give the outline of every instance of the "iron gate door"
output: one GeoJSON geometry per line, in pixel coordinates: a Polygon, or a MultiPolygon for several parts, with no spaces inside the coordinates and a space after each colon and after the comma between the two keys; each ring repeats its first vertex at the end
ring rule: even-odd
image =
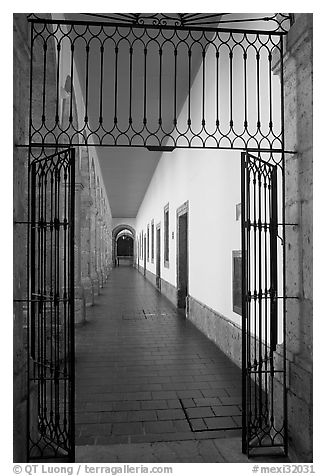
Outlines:
{"type": "Polygon", "coordinates": [[[242,214],[242,349],[243,393],[243,452],[249,456],[260,453],[262,449],[283,449],[286,453],[285,442],[286,422],[284,409],[280,412],[285,403],[282,386],[280,391],[276,391],[276,384],[286,377],[283,360],[275,353],[278,340],[278,336],[282,334],[282,328],[278,329],[278,321],[283,317],[278,315],[278,217],[277,166],[243,151],[241,168],[242,214]],[[275,410],[278,405],[277,420],[275,410]]]}
{"type": "Polygon", "coordinates": [[[51,460],[72,461],[74,457],[74,203],[75,181],[75,149],[68,149],[39,159],[32,160],[29,167],[30,201],[30,238],[29,255],[30,259],[28,333],[28,383],[29,387],[28,398],[28,429],[29,433],[28,450],[28,460],[51,460]]]}

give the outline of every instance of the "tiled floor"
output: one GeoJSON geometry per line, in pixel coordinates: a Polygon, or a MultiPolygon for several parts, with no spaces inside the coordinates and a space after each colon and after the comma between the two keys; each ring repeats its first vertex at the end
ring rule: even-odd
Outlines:
{"type": "Polygon", "coordinates": [[[240,436],[241,420],[241,374],[239,369],[210,341],[177,311],[170,302],[159,294],[154,287],[131,267],[121,267],[113,270],[109,281],[97,299],[97,304],[88,310],[88,322],[76,330],[76,445],[104,445],[120,443],[142,443],[211,439],[240,436]]]}

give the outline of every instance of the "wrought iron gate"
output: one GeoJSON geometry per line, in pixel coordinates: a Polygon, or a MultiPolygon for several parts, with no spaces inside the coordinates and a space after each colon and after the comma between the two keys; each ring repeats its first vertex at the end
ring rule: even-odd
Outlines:
{"type": "MultiPolygon", "coordinates": [[[[95,146],[146,147],[150,150],[172,150],[176,148],[203,148],[244,150],[242,164],[243,316],[243,450],[249,455],[254,447],[283,446],[286,452],[286,407],[284,358],[278,359],[275,350],[277,339],[277,289],[278,271],[275,257],[280,255],[277,243],[277,175],[281,170],[280,203],[282,207],[280,222],[284,223],[284,163],[283,44],[291,19],[290,14],[275,14],[269,17],[236,19],[232,14],[129,14],[82,14],[70,20],[31,15],[30,123],[29,146],[47,151],[64,147],[95,146]],[[274,385],[283,379],[283,422],[275,422],[274,385]],[[201,78],[200,101],[193,103],[192,83],[197,73],[201,78]],[[78,110],[74,102],[77,82],[85,100],[78,110]],[[280,89],[273,80],[274,63],[280,71],[280,89]],[[253,28],[257,21],[265,23],[266,29],[261,30],[253,28]],[[215,92],[214,101],[208,97],[208,83],[215,92]],[[267,163],[261,159],[262,152],[270,155],[267,163]],[[79,83],[75,76],[79,62],[79,83]],[[213,65],[213,72],[208,71],[209,62],[213,65]],[[275,97],[281,97],[276,108],[275,97]],[[243,110],[238,115],[236,106],[243,110]]],[[[74,435],[73,360],[74,353],[73,330],[73,290],[74,286],[73,249],[74,152],[67,149],[49,157],[30,161],[30,263],[29,356],[29,394],[36,391],[38,408],[34,410],[30,405],[30,431],[29,452],[30,458],[73,458],[74,435]]]]}
{"type": "Polygon", "coordinates": [[[60,459],[71,462],[74,458],[74,234],[74,222],[75,158],[74,149],[67,149],[52,155],[32,160],[29,167],[30,197],[29,299],[28,328],[28,371],[29,399],[28,404],[29,430],[28,453],[29,460],[60,459]]]}
{"type": "Polygon", "coordinates": [[[241,174],[242,208],[242,332],[243,400],[243,452],[249,456],[255,454],[259,450],[269,448],[281,448],[286,450],[285,373],[285,361],[276,354],[276,348],[279,338],[283,339],[283,334],[278,328],[282,319],[278,314],[278,245],[278,191],[277,182],[278,166],[245,152],[242,155],[241,174]],[[278,381],[283,387],[283,394],[276,396],[275,388],[278,381]],[[278,412],[274,411],[278,405],[278,412]],[[280,398],[281,403],[276,400],[280,398]]]}

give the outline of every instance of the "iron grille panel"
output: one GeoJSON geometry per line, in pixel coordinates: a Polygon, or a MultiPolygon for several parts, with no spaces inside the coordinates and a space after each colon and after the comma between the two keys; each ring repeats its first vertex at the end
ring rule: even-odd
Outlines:
{"type": "MultiPolygon", "coordinates": [[[[243,274],[243,380],[244,384],[243,449],[250,456],[253,448],[282,447],[287,450],[285,364],[277,361],[275,352],[277,312],[274,299],[277,286],[277,271],[273,257],[279,254],[276,244],[278,230],[275,212],[277,207],[276,170],[281,171],[282,219],[284,224],[284,110],[283,57],[284,21],[290,21],[290,16],[278,14],[265,22],[276,20],[276,28],[264,31],[245,28],[233,18],[231,29],[228,14],[220,14],[218,26],[208,25],[210,18],[183,15],[181,27],[172,19],[148,15],[145,19],[130,17],[100,18],[96,21],[84,20],[51,20],[31,18],[31,78],[29,146],[31,150],[29,193],[30,219],[30,301],[29,340],[31,360],[29,364],[29,393],[37,392],[38,409],[30,409],[30,439],[29,454],[31,458],[62,457],[73,458],[73,372],[68,373],[60,365],[60,350],[58,346],[55,360],[56,378],[44,378],[54,372],[48,361],[46,315],[48,310],[59,322],[70,319],[71,329],[67,344],[72,346],[65,355],[73,367],[73,223],[63,217],[48,218],[38,213],[48,208],[49,173],[56,180],[69,169],[68,201],[73,211],[74,178],[72,151],[59,152],[47,158],[43,157],[60,147],[91,145],[160,148],[206,148],[257,151],[259,158],[244,153],[242,161],[242,206],[243,274]],[[58,229],[69,241],[70,247],[62,261],[68,260],[70,290],[66,296],[57,292],[55,297],[48,290],[48,236],[54,236],[58,229]],[[274,418],[274,383],[283,379],[284,419],[280,425],[274,418]],[[263,189],[271,200],[264,218],[252,218],[252,213],[259,213],[259,199],[250,202],[253,192],[267,205],[263,189]],[[259,269],[268,269],[264,285],[257,288],[249,278],[250,269],[259,274],[259,269]],[[200,79],[200,102],[193,104],[191,90],[196,74],[200,79]],[[51,411],[51,385],[56,385],[56,418],[51,411]],[[62,83],[62,60],[64,56],[68,74],[63,92],[59,87],[62,83]],[[280,85],[276,87],[273,77],[274,63],[280,68],[280,85]],[[207,87],[209,81],[215,89],[215,101],[208,101],[207,87]],[[84,101],[78,113],[74,96],[77,92],[82,94],[84,101]],[[215,68],[213,77],[207,68],[211,54],[215,68]],[[259,263],[253,264],[247,257],[253,255],[253,249],[259,263]],[[79,74],[81,89],[77,89],[76,70],[79,74]],[[152,76],[148,74],[151,62],[155,65],[152,76]],[[165,74],[166,62],[170,62],[169,75],[165,74]],[[165,84],[168,94],[164,92],[164,82],[168,75],[170,83],[165,84]],[[259,239],[268,243],[259,250],[259,239]],[[126,97],[125,106],[121,109],[121,97],[126,97]],[[65,390],[71,400],[62,400],[65,390]],[[124,75],[121,66],[122,56],[125,62],[124,75]],[[241,114],[236,113],[235,105],[240,105],[241,114]],[[32,427],[37,413],[37,428],[32,427]],[[265,319],[265,327],[259,323],[265,319]],[[259,335],[267,331],[267,337],[259,335]],[[135,108],[135,99],[140,107],[135,108]]],[[[54,245],[55,253],[62,253],[62,239],[54,245]]],[[[57,280],[59,265],[53,269],[57,280]]],[[[156,284],[160,288],[161,280],[158,275],[156,284]]],[[[283,292],[286,283],[283,270],[283,292]]]]}
{"type": "Polygon", "coordinates": [[[67,150],[52,155],[32,160],[29,168],[30,186],[30,270],[28,336],[29,359],[28,365],[29,405],[29,437],[28,454],[29,460],[56,459],[60,458],[72,460],[74,452],[74,187],[75,159],[74,150],[67,150]]]}
{"type": "Polygon", "coordinates": [[[110,146],[215,148],[283,151],[283,131],[281,117],[272,103],[280,97],[280,91],[273,75],[273,63],[282,63],[282,36],[278,34],[227,30],[208,30],[155,29],[147,25],[141,27],[101,24],[32,20],[32,47],[33,65],[31,99],[32,109],[30,142],[35,145],[56,146],[66,145],[93,145],[110,146]],[[58,85],[63,72],[62,57],[70,65],[62,104],[62,93],[58,85]],[[77,89],[76,70],[84,100],[78,119],[74,96],[77,89]],[[200,102],[193,100],[191,89],[197,74],[200,102]],[[56,71],[51,71],[51,65],[56,56],[57,60],[56,71]],[[48,96],[49,86],[53,88],[50,102],[48,96]]]}
{"type": "Polygon", "coordinates": [[[278,315],[278,207],[277,166],[247,153],[242,153],[242,318],[243,412],[243,450],[249,457],[255,448],[285,447],[285,411],[282,393],[276,393],[275,387],[280,384],[285,387],[285,371],[284,362],[276,353],[279,332],[278,323],[280,319],[278,315]]]}

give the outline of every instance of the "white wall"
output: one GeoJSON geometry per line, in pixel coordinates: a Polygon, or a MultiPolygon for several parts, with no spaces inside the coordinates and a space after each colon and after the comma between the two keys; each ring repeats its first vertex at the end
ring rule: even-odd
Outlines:
{"type": "MultiPolygon", "coordinates": [[[[154,225],[161,221],[162,266],[161,275],[163,279],[176,286],[176,209],[186,201],[189,200],[189,294],[193,297],[234,321],[239,323],[240,317],[232,311],[232,250],[240,250],[240,221],[235,220],[235,205],[240,202],[240,152],[205,150],[181,150],[163,154],[136,218],[136,230],[137,238],[141,231],[147,232],[147,226],[154,218],[154,225]],[[163,266],[164,206],[169,202],[170,218],[170,227],[169,240],[170,246],[169,269],[163,266]],[[207,243],[207,239],[211,240],[209,249],[204,249],[203,243],[207,243]],[[174,231],[174,239],[171,238],[174,231]]],[[[155,261],[152,265],[151,260],[145,264],[148,270],[155,273],[155,261]]],[[[139,265],[144,265],[141,259],[139,265]]]]}

